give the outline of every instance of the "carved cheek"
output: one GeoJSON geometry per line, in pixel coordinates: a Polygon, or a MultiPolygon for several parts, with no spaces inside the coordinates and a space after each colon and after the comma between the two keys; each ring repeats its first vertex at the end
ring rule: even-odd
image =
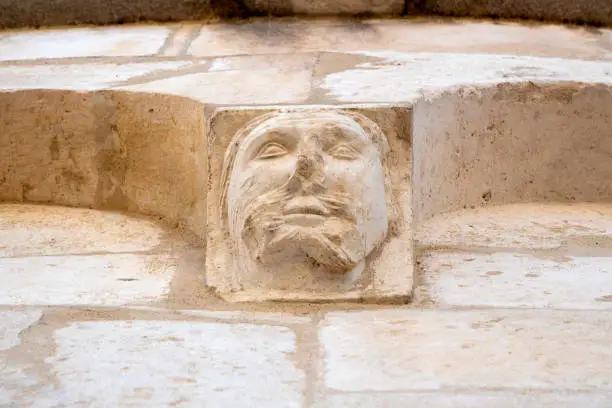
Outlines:
{"type": "Polygon", "coordinates": [[[288,155],[281,158],[271,160],[253,161],[244,171],[244,177],[249,178],[249,183],[253,184],[254,188],[257,193],[264,193],[270,191],[279,187],[286,183],[294,171],[296,159],[293,155],[288,155]]]}

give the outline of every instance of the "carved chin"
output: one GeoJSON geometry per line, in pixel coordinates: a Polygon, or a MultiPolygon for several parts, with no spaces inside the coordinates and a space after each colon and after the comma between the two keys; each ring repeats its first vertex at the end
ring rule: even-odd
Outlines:
{"type": "Polygon", "coordinates": [[[351,256],[340,244],[335,243],[328,237],[318,231],[308,228],[292,227],[294,228],[287,228],[275,234],[273,238],[264,244],[258,251],[257,259],[264,264],[305,262],[309,262],[322,267],[332,273],[346,273],[350,271],[357,265],[358,261],[355,256],[351,256]]]}

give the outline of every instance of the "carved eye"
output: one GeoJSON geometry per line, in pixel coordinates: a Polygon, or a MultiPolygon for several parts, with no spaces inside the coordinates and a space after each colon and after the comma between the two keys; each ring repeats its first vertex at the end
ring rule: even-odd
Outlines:
{"type": "Polygon", "coordinates": [[[355,160],[358,156],[358,152],[352,147],[346,144],[338,144],[329,150],[329,154],[336,158],[346,160],[355,160]]]}
{"type": "Polygon", "coordinates": [[[288,153],[287,148],[280,144],[275,142],[271,142],[264,145],[258,152],[255,157],[258,159],[270,159],[280,157],[288,153]]]}

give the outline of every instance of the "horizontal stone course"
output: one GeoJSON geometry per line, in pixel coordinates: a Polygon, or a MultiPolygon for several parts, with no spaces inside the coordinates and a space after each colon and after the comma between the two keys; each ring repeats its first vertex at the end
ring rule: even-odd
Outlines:
{"type": "Polygon", "coordinates": [[[21,1],[1,0],[0,7],[4,12],[0,16],[0,27],[31,27],[76,24],[112,24],[141,21],[173,21],[207,19],[248,18],[258,16],[319,15],[346,15],[350,16],[387,15],[401,16],[434,15],[472,17],[516,18],[598,25],[612,25],[612,6],[605,0],[590,0],[577,3],[572,0],[514,0],[501,2],[493,0],[309,0],[194,0],[177,2],[168,0],[132,0],[128,1],[110,0],[102,3],[96,0],[25,0],[21,1]]]}
{"type": "Polygon", "coordinates": [[[612,390],[612,350],[609,346],[609,339],[612,334],[612,314],[603,312],[537,311],[497,310],[456,311],[398,310],[328,313],[320,328],[320,340],[323,353],[325,386],[333,390],[347,392],[414,391],[451,389],[562,390],[587,391],[612,390]]]}

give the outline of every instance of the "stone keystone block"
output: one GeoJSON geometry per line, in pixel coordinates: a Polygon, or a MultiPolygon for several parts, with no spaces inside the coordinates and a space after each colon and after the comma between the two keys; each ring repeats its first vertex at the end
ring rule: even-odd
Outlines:
{"type": "Polygon", "coordinates": [[[207,281],[227,301],[326,301],[343,300],[382,301],[407,301],[411,292],[413,279],[413,252],[412,248],[410,107],[298,107],[271,109],[224,109],[216,111],[209,122],[209,161],[207,281]]]}

